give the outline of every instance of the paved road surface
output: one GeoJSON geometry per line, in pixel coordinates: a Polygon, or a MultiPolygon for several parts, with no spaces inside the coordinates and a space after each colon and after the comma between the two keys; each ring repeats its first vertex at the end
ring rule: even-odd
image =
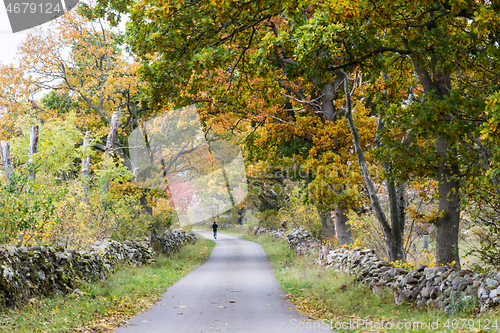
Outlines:
{"type": "MultiPolygon", "coordinates": [[[[254,333],[308,332],[312,329],[299,330],[298,325],[313,324],[304,322],[306,317],[293,310],[294,306],[283,299],[285,294],[276,281],[267,256],[259,244],[219,233],[215,248],[205,264],[185,277],[169,288],[152,308],[130,320],[125,327],[118,328],[115,333],[169,333],[241,332],[254,333]]],[[[201,235],[208,238],[214,238],[211,231],[196,231],[201,235]]],[[[324,328],[316,331],[328,332],[324,328]]]]}

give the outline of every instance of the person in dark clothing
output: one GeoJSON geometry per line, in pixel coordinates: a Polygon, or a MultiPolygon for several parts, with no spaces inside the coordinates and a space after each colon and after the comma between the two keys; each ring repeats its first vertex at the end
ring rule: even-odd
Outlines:
{"type": "Polygon", "coordinates": [[[214,239],[217,239],[217,230],[218,226],[214,220],[214,222],[212,226],[214,234],[214,239]]]}

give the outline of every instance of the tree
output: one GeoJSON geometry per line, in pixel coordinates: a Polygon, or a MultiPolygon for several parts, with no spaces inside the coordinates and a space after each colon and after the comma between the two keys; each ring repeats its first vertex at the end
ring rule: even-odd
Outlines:
{"type": "MultiPolygon", "coordinates": [[[[47,191],[34,191],[52,209],[56,191],[67,189],[69,194],[57,203],[58,207],[54,211],[58,218],[56,227],[52,224],[54,215],[45,214],[41,209],[39,213],[44,223],[38,223],[36,214],[25,211],[36,210],[41,201],[28,202],[19,209],[14,205],[24,200],[24,192],[14,193],[16,200],[10,199],[8,195],[2,196],[2,200],[14,202],[2,217],[2,222],[18,217],[12,211],[23,215],[21,228],[35,236],[38,231],[43,234],[49,233],[58,243],[61,237],[71,241],[86,233],[87,241],[104,235],[122,237],[130,230],[138,231],[151,221],[151,217],[145,218],[138,209],[137,188],[126,184],[129,174],[124,165],[129,164],[127,135],[149,116],[149,110],[142,107],[139,95],[141,84],[135,73],[139,66],[124,53],[120,41],[121,36],[113,32],[101,21],[91,22],[73,12],[53,22],[48,29],[29,35],[19,50],[19,66],[10,65],[0,66],[0,83],[1,137],[10,141],[15,150],[14,166],[23,169],[27,153],[25,124],[36,124],[40,126],[40,145],[37,157],[43,158],[43,163],[37,166],[36,186],[47,191]],[[121,110],[118,133],[109,145],[109,154],[104,155],[111,116],[117,110],[121,110]],[[106,196],[95,194],[92,184],[111,180],[110,191],[106,196]],[[85,151],[86,166],[84,183],[78,181],[81,151],[85,151]],[[93,137],[82,141],[84,132],[91,132],[93,137]],[[57,125],[57,131],[51,131],[57,125]]],[[[151,203],[140,199],[145,205],[151,203]]],[[[166,225],[165,219],[159,225],[166,225]]]]}
{"type": "Polygon", "coordinates": [[[12,115],[16,114],[16,103],[29,102],[34,110],[34,116],[41,120],[53,117],[64,117],[67,111],[74,110],[80,119],[79,128],[83,131],[92,130],[93,135],[98,137],[95,148],[105,151],[106,138],[113,112],[118,110],[122,113],[120,130],[115,144],[119,149],[115,151],[122,159],[124,163],[128,163],[127,143],[122,140],[138,126],[148,109],[142,108],[139,95],[141,84],[136,75],[139,64],[128,58],[121,48],[121,36],[107,28],[102,20],[91,22],[73,12],[70,12],[52,23],[48,28],[29,34],[19,49],[19,69],[12,66],[3,70],[11,72],[1,75],[0,90],[9,90],[9,76],[18,80],[15,90],[6,95],[10,104],[5,106],[12,115]],[[44,91],[50,91],[42,99],[40,103],[34,101],[33,94],[44,91]],[[20,94],[22,98],[15,98],[20,94]]]}
{"type": "MultiPolygon", "coordinates": [[[[123,51],[121,42],[122,36],[110,30],[103,21],[90,21],[72,11],[55,21],[47,28],[28,35],[26,39],[19,49],[19,67],[3,66],[0,78],[0,102],[7,112],[1,121],[4,126],[4,137],[14,136],[12,119],[27,113],[42,123],[52,118],[67,118],[70,111],[74,111],[79,119],[78,128],[83,132],[90,130],[95,138],[92,147],[102,153],[106,151],[107,137],[113,113],[118,110],[121,114],[112,156],[109,160],[110,164],[122,163],[131,169],[127,139],[128,135],[151,115],[150,110],[144,107],[140,100],[140,90],[143,84],[136,75],[139,64],[130,59],[123,51]],[[46,93],[40,101],[35,101],[34,95],[46,93]]],[[[97,154],[94,158],[99,161],[104,154],[97,154]]]]}
{"type": "MultiPolygon", "coordinates": [[[[159,34],[155,40],[146,39],[152,44],[140,46],[133,40],[129,41],[133,52],[144,59],[144,78],[155,82],[155,88],[149,91],[152,104],[160,105],[167,100],[182,104],[186,102],[204,102],[207,115],[216,116],[217,120],[232,118],[233,124],[243,117],[253,127],[241,125],[242,131],[250,134],[260,127],[265,130],[258,135],[267,136],[270,140],[259,140],[260,149],[277,145],[279,151],[291,140],[304,143],[302,149],[315,143],[319,148],[306,160],[300,161],[304,168],[320,168],[333,163],[334,156],[328,153],[328,142],[335,141],[336,130],[342,126],[336,123],[339,118],[332,98],[335,93],[332,83],[324,84],[328,80],[306,70],[287,73],[290,61],[280,54],[278,63],[274,64],[277,55],[273,47],[265,43],[262,48],[257,47],[274,31],[286,31],[290,26],[280,18],[281,6],[270,2],[263,12],[253,3],[229,10],[218,5],[199,3],[185,6],[178,10],[166,9],[164,16],[155,14],[155,27],[174,25],[183,29],[166,29],[164,35],[159,34]],[[196,22],[202,22],[202,36],[211,36],[207,39],[196,37],[196,22]],[[231,21],[230,16],[236,21],[226,28],[216,28],[223,20],[231,21]],[[161,75],[155,70],[158,66],[166,69],[161,75]],[[317,97],[327,90],[330,97],[317,97]],[[169,18],[168,10],[175,10],[169,18]],[[232,37],[222,38],[227,32],[232,37]],[[227,112],[228,116],[222,116],[222,112],[227,112]]],[[[346,199],[341,207],[347,208],[356,200],[349,196],[356,191],[333,191],[333,187],[342,188],[329,182],[328,175],[319,176],[313,179],[311,186],[326,189],[320,193],[311,193],[320,209],[327,229],[332,230],[331,212],[336,201],[346,199]]],[[[153,26],[146,24],[147,18],[137,9],[136,15],[132,17],[131,36],[145,36],[151,33],[153,26]],[[145,24],[144,28],[138,27],[145,24]]],[[[95,9],[94,14],[102,15],[102,9],[109,5],[116,9],[113,3],[103,3],[95,9]]],[[[347,226],[341,214],[337,214],[338,230],[347,226]]],[[[345,187],[352,178],[336,177],[345,187]]],[[[349,154],[344,154],[337,162],[346,164],[349,154]]],[[[346,229],[343,239],[349,242],[349,234],[346,229]]],[[[156,4],[151,4],[151,11],[157,11],[156,4]]],[[[356,168],[354,163],[348,164],[347,169],[356,168]]],[[[349,170],[346,175],[356,174],[349,170]]],[[[345,130],[340,134],[345,136],[345,130]]]]}
{"type": "MultiPolygon", "coordinates": [[[[317,130],[323,130],[342,121],[341,116],[348,112],[348,90],[339,90],[345,79],[337,74],[340,69],[353,76],[358,71],[366,76],[367,81],[356,85],[366,87],[353,104],[359,105],[359,111],[379,124],[378,130],[359,126],[366,134],[378,137],[380,164],[384,169],[391,207],[391,227],[381,213],[373,193],[369,193],[372,205],[386,233],[386,242],[393,259],[400,259],[403,254],[400,248],[402,232],[396,231],[404,219],[404,182],[413,177],[430,177],[439,180],[439,213],[436,219],[438,264],[459,263],[458,238],[460,223],[460,184],[469,176],[462,171],[475,163],[470,152],[471,141],[481,150],[481,145],[474,141],[478,122],[486,122],[490,117],[484,110],[484,99],[487,95],[486,82],[498,84],[498,6],[488,1],[389,2],[353,1],[331,2],[249,2],[233,4],[198,1],[194,2],[160,1],[146,3],[130,1],[111,2],[102,0],[91,14],[115,17],[117,12],[129,11],[131,15],[129,43],[133,52],[143,60],[142,76],[155,87],[149,91],[153,104],[160,105],[166,101],[181,103],[188,101],[205,102],[207,114],[243,114],[250,120],[271,124],[274,132],[265,135],[280,144],[296,137],[312,143],[318,138],[317,130]]],[[[358,150],[368,152],[378,144],[367,139],[366,146],[358,150]]],[[[339,132],[331,132],[326,142],[333,143],[340,137],[339,132]]],[[[369,187],[365,171],[364,184],[369,187]]],[[[324,153],[330,153],[336,150],[329,148],[324,153]]],[[[358,162],[363,163],[358,153],[358,162]]]]}
{"type": "Polygon", "coordinates": [[[460,181],[465,176],[460,166],[470,164],[459,152],[464,148],[461,144],[473,127],[481,108],[471,108],[470,97],[476,98],[476,91],[480,90],[484,79],[495,80],[495,75],[490,74],[498,71],[498,63],[488,54],[499,46],[494,42],[497,38],[491,29],[486,35],[480,32],[486,22],[496,15],[494,6],[487,2],[482,3],[474,2],[466,3],[444,2],[431,5],[424,1],[408,3],[402,2],[384,4],[380,6],[367,2],[352,11],[350,15],[333,15],[332,21],[351,27],[350,31],[339,31],[339,37],[348,51],[344,60],[337,66],[331,66],[331,70],[354,65],[361,65],[371,70],[378,68],[384,70],[391,67],[389,61],[393,64],[396,57],[411,64],[413,70],[417,77],[417,82],[423,89],[423,101],[418,111],[414,108],[407,108],[413,111],[414,123],[409,127],[411,148],[419,141],[414,139],[424,135],[435,138],[435,152],[425,151],[426,155],[436,160],[438,164],[429,163],[419,170],[436,178],[439,182],[439,217],[436,222],[437,234],[437,264],[459,263],[458,246],[458,237],[460,221],[460,181]]]}

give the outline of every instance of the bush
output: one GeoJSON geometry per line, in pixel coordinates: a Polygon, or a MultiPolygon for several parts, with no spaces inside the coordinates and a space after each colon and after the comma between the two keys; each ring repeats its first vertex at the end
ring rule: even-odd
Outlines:
{"type": "Polygon", "coordinates": [[[316,239],[320,239],[324,236],[324,232],[320,217],[316,207],[312,205],[305,204],[305,199],[304,197],[305,193],[301,193],[298,188],[295,188],[290,195],[284,207],[279,210],[278,219],[280,222],[286,219],[288,228],[291,229],[302,227],[311,231],[316,239]]]}
{"type": "MultiPolygon", "coordinates": [[[[83,137],[74,124],[74,119],[70,116],[65,120],[56,120],[39,126],[39,151],[34,157],[32,164],[28,162],[29,127],[33,124],[29,118],[20,120],[19,131],[23,134],[11,140],[12,146],[12,158],[16,165],[10,186],[6,180],[0,181],[0,227],[2,243],[15,243],[19,246],[36,244],[45,245],[60,245],[79,249],[98,240],[110,237],[117,240],[122,240],[144,236],[149,228],[166,228],[172,221],[172,206],[163,201],[153,213],[141,201],[144,191],[128,181],[133,176],[124,165],[111,158],[102,158],[92,153],[89,144],[75,149],[77,143],[82,141],[83,137]],[[80,180],[80,159],[91,154],[94,169],[90,177],[84,181],[80,180]],[[103,184],[109,180],[109,191],[103,191],[103,184]],[[34,170],[36,174],[36,181],[29,176],[34,170]]],[[[150,199],[146,204],[155,205],[150,199]]]]}
{"type": "MultiPolygon", "coordinates": [[[[0,230],[2,230],[1,243],[7,243],[15,241],[19,246],[31,242],[42,243],[46,241],[48,229],[59,222],[56,212],[56,204],[61,201],[66,192],[64,188],[55,186],[55,181],[51,180],[43,181],[40,180],[34,181],[26,175],[17,173],[11,177],[11,184],[3,183],[0,187],[0,204],[2,208],[0,211],[0,230]]],[[[29,168],[28,172],[34,169],[29,168]]]]}

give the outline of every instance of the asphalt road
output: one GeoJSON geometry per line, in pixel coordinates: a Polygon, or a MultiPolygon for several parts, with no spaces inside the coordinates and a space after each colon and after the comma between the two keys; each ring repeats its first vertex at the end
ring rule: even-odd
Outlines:
{"type": "MultiPolygon", "coordinates": [[[[153,307],[131,319],[125,326],[117,329],[117,333],[179,333],[232,332],[265,333],[329,331],[321,328],[305,329],[314,323],[305,321],[306,317],[293,310],[294,306],[284,299],[284,293],[276,281],[266,253],[259,244],[219,233],[215,248],[205,264],[182,279],[168,289],[153,307]]],[[[196,231],[202,236],[213,239],[212,231],[196,231]]]]}

